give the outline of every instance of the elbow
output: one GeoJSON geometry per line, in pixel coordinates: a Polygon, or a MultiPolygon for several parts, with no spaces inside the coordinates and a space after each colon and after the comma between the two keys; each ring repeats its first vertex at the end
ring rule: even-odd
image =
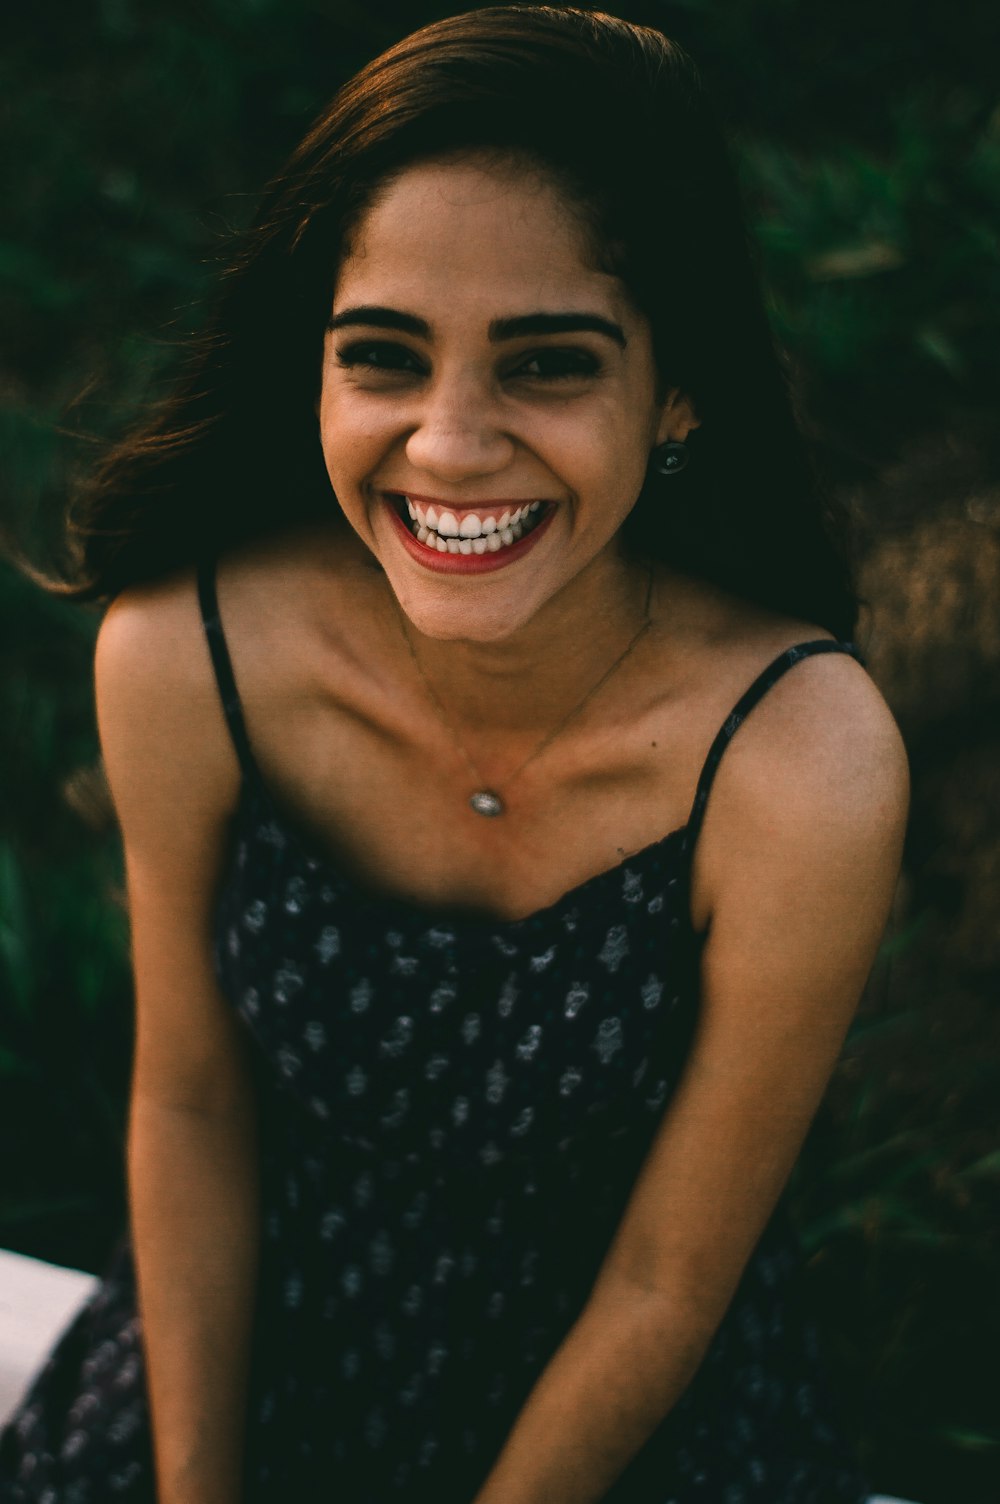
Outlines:
{"type": "Polygon", "coordinates": [[[595,1285],[587,1308],[596,1320],[610,1324],[620,1331],[630,1330],[638,1333],[670,1357],[671,1368],[687,1382],[698,1369],[717,1330],[723,1311],[716,1315],[696,1292],[686,1290],[679,1284],[670,1287],[607,1271],[595,1285]]]}

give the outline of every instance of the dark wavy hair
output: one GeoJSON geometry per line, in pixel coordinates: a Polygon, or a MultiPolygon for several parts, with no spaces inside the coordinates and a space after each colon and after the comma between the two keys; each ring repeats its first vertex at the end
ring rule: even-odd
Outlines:
{"type": "Polygon", "coordinates": [[[775,609],[849,637],[856,615],[843,516],[821,491],[796,421],[788,381],[769,332],[735,177],[718,124],[692,59],[660,32],[582,8],[514,5],[487,8],[427,25],[380,55],[343,86],[267,190],[223,277],[214,311],[173,394],[145,425],[110,450],[68,512],[73,578],[63,591],[78,600],[110,598],[130,584],[162,576],[234,541],[330,514],[335,504],[320,449],[314,405],[335,274],[355,224],[377,189],[410,164],[456,153],[487,150],[540,167],[583,218],[596,265],[618,276],[650,323],[659,378],[689,393],[703,424],[689,437],[690,463],[681,475],[647,483],[624,529],[630,548],[775,609]]]}

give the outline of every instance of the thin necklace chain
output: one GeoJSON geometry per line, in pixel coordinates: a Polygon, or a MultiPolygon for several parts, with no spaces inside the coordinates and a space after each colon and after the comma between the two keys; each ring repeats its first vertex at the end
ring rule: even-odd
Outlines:
{"type": "MultiPolygon", "coordinates": [[[[443,724],[452,736],[455,746],[471,772],[476,788],[470,799],[471,808],[482,814],[497,815],[504,812],[505,807],[498,794],[490,789],[465,746],[454,723],[419,660],[407,626],[405,614],[397,605],[401,630],[409,652],[423,685],[443,724]]],[[[644,608],[644,620],[623,651],[587,692],[545,736],[513,772],[503,780],[508,787],[548,748],[574,718],[580,713],[629,656],[652,624],[650,610],[653,587],[653,569],[650,565],[644,608]]]]}

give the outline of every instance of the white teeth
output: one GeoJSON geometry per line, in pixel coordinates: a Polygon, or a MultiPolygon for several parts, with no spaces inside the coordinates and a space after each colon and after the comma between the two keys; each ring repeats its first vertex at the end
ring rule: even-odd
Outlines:
{"type": "Polygon", "coordinates": [[[424,507],[403,497],[411,522],[411,531],[417,540],[432,550],[442,553],[467,555],[495,552],[518,541],[535,525],[535,514],[544,506],[542,501],[526,503],[512,511],[508,509],[498,518],[492,515],[483,518],[474,513],[464,514],[460,524],[454,512],[444,511],[438,516],[433,506],[424,507]]]}

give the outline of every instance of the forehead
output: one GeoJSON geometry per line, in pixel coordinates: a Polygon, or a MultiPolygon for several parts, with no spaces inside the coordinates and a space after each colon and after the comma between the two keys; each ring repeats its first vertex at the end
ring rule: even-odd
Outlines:
{"type": "Polygon", "coordinates": [[[358,223],[338,273],[333,308],[356,302],[385,304],[414,309],[431,304],[451,311],[482,312],[485,317],[526,309],[586,306],[620,320],[626,315],[627,299],[620,280],[595,268],[579,212],[539,171],[472,161],[420,164],[407,169],[380,190],[358,223]]]}

